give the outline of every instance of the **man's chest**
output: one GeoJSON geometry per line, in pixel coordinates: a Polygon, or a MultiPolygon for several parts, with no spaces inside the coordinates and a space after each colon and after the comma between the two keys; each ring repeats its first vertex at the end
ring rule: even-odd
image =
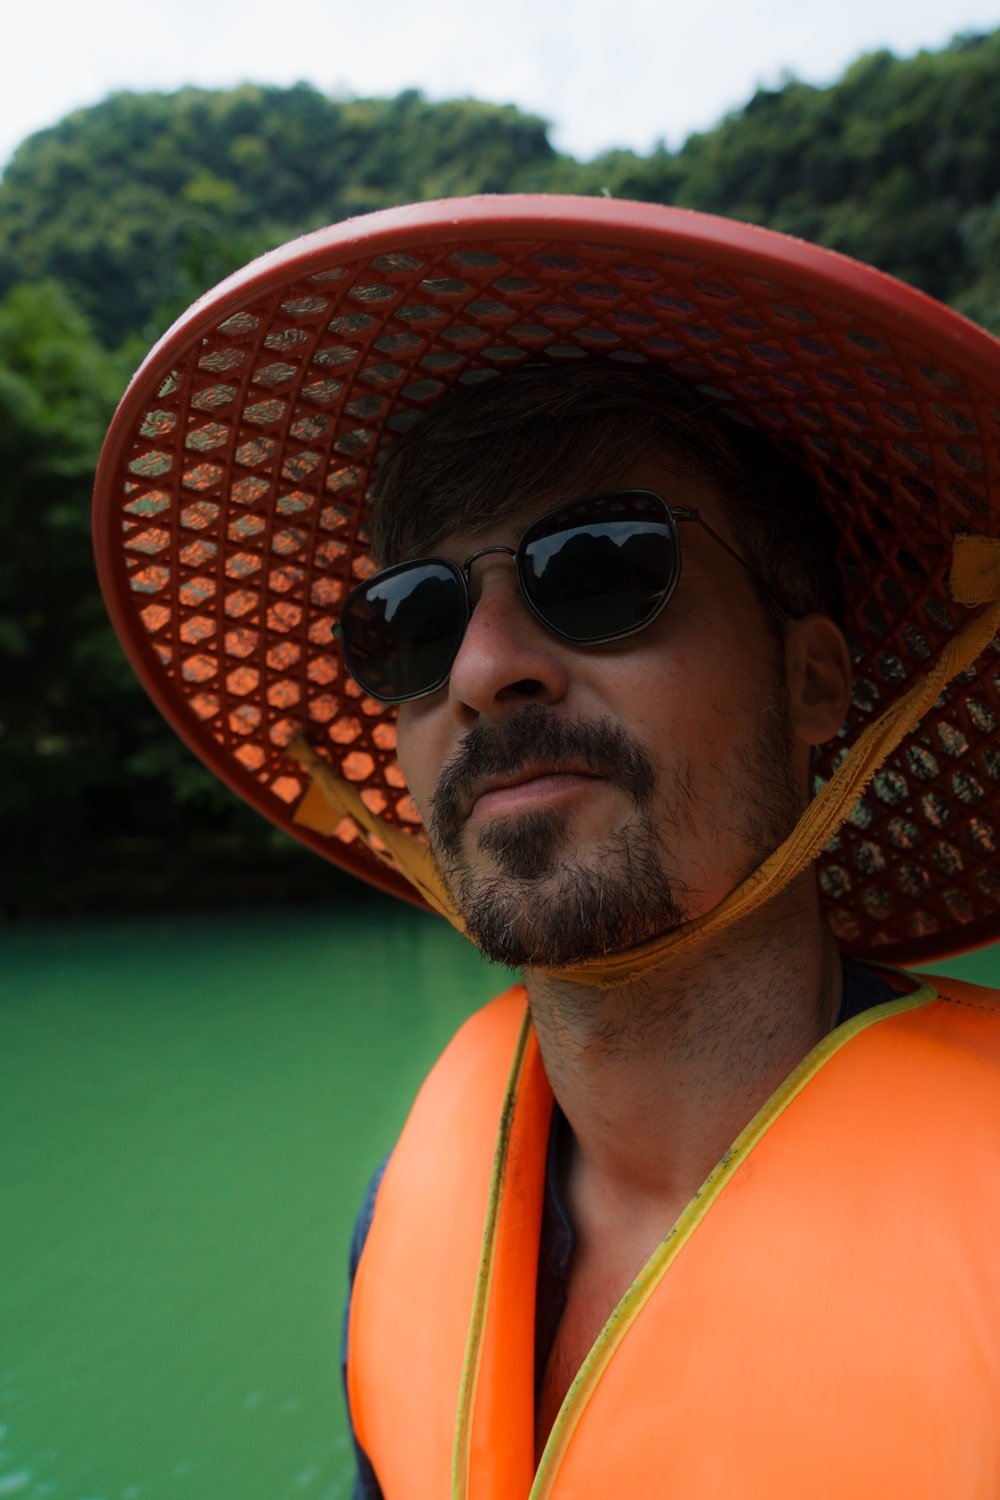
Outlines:
{"type": "Polygon", "coordinates": [[[597,1282],[582,1283],[571,1273],[568,1287],[566,1304],[555,1335],[538,1391],[535,1429],[536,1457],[544,1446],[553,1423],[572,1382],[619,1298],[607,1286],[597,1282]]]}
{"type": "Polygon", "coordinates": [[[583,1232],[577,1240],[567,1280],[565,1305],[557,1327],[538,1390],[536,1410],[536,1451],[540,1453],[572,1382],[615,1309],[670,1222],[623,1235],[609,1230],[595,1237],[583,1232]]]}

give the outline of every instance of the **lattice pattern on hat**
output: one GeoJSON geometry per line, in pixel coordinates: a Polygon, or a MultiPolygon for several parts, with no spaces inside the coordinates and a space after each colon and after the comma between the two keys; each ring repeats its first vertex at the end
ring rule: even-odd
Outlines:
{"type": "MultiPolygon", "coordinates": [[[[794,294],[771,281],[676,256],[521,239],[499,244],[494,232],[489,248],[473,242],[431,245],[332,266],[233,311],[184,354],[134,427],[117,494],[132,631],[159,663],[166,697],[181,700],[181,730],[244,793],[286,825],[304,789],[302,774],[283,749],[300,730],[381,816],[417,831],[420,822],[396,761],[394,717],[347,678],[331,633],[345,592],[370,571],[363,503],[379,452],[456,382],[487,379],[530,360],[651,362],[698,386],[715,401],[801,451],[841,527],[851,643],[858,670],[847,740],[935,655],[961,613],[945,587],[953,534],[960,530],[996,531],[1000,468],[1000,405],[909,339],[860,321],[832,301],[794,294]]],[[[845,946],[862,951],[913,951],[956,924],[975,934],[1000,921],[1000,880],[995,859],[1000,830],[1000,653],[995,642],[886,765],[820,863],[820,885],[833,929],[845,946]]],[[[841,745],[817,761],[817,780],[828,777],[841,745]]],[[[359,849],[348,857],[360,870],[371,857],[359,849]]]]}

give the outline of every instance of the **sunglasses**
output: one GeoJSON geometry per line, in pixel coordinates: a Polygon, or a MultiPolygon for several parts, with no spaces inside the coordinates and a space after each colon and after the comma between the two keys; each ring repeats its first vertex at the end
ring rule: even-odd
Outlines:
{"type": "Polygon", "coordinates": [[[678,522],[695,521],[756,578],[752,568],[692,507],[671,508],[658,493],[629,488],[575,501],[542,514],[525,530],[516,547],[487,546],[471,554],[461,566],[442,558],[422,558],[397,564],[374,575],[350,593],[334,634],[340,639],[349,672],[368,695],[390,705],[432,694],[447,682],[471,616],[470,578],[472,565],[483,556],[504,553],[513,559],[519,596],[538,621],[556,637],[579,646],[603,644],[635,633],[649,626],[663,610],[681,575],[678,522]]]}

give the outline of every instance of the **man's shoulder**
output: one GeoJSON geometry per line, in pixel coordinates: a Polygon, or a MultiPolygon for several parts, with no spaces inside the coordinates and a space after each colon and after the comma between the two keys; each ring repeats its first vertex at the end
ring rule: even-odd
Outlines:
{"type": "Polygon", "coordinates": [[[994,1017],[1000,1017],[1000,989],[964,980],[951,976],[934,974],[922,977],[937,991],[940,998],[958,1005],[967,1006],[994,1017]]]}
{"type": "Polygon", "coordinates": [[[917,1007],[935,1001],[970,1007],[990,1016],[1000,1016],[1000,986],[986,985],[946,973],[902,969],[868,960],[861,963],[844,957],[845,986],[852,985],[856,991],[859,987],[859,977],[871,991],[866,997],[867,1003],[852,1007],[855,1014],[870,1006],[886,1002],[895,1003],[901,1007],[917,1007]]]}
{"type": "Polygon", "coordinates": [[[400,1145],[412,1139],[424,1140],[453,1134],[455,1119],[466,1121],[468,1135],[476,1123],[488,1123],[492,1143],[514,1060],[523,1037],[528,998],[523,986],[518,984],[494,998],[464,1021],[433,1064],[415,1098],[400,1139],[400,1145]]]}
{"type": "Polygon", "coordinates": [[[983,1031],[986,1036],[991,1035],[1000,1023],[1000,989],[943,973],[911,973],[903,977],[909,979],[910,991],[899,996],[903,1006],[910,1000],[916,1012],[927,1007],[930,1014],[950,1018],[950,1023],[959,1029],[966,1023],[983,1031]]]}
{"type": "Polygon", "coordinates": [[[517,983],[494,997],[465,1020],[444,1047],[429,1075],[433,1077],[448,1068],[456,1056],[462,1055],[470,1062],[478,1056],[485,1061],[495,1058],[497,1051],[513,1050],[519,1036],[527,1008],[527,995],[523,984],[517,983]]]}
{"type": "Polygon", "coordinates": [[[913,989],[899,996],[889,1011],[896,1014],[897,1024],[892,1029],[900,1038],[909,1037],[912,1044],[907,1050],[915,1066],[925,1065],[939,1073],[947,1067],[957,1087],[974,1086],[977,1078],[990,1090],[996,1091],[997,1073],[1000,1068],[1000,990],[943,974],[911,974],[913,989]]]}

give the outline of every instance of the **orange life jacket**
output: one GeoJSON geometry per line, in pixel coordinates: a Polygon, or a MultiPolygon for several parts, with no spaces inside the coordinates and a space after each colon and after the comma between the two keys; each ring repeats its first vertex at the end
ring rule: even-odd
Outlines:
{"type": "Polygon", "coordinates": [[[836,1030],[805,1059],[734,1143],[623,1298],[574,1381],[535,1471],[533,1391],[535,1288],[551,1095],[518,986],[466,1022],[427,1080],[386,1170],[354,1288],[349,1334],[348,1392],[354,1425],[388,1500],[515,1500],[674,1497],[678,1500],[887,1500],[996,1500],[1000,1495],[1000,995],[949,979],[863,1013],[836,1030]]]}

